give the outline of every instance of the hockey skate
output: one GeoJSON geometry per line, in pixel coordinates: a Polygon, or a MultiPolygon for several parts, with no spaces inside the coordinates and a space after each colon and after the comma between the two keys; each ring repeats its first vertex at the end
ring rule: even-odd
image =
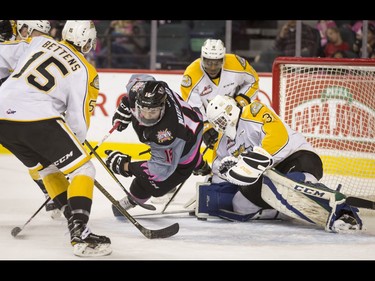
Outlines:
{"type": "Polygon", "coordinates": [[[92,233],[88,227],[81,220],[77,220],[71,221],[69,219],[68,227],[70,231],[71,239],[71,243],[73,247],[73,251],[74,255],[82,257],[90,257],[103,256],[111,254],[112,250],[110,246],[111,242],[109,238],[105,236],[100,236],[92,233]]]}
{"type": "Polygon", "coordinates": [[[357,231],[362,229],[362,224],[358,222],[357,221],[354,216],[352,216],[349,214],[343,214],[340,218],[333,222],[332,231],[336,233],[340,233],[348,232],[357,231]]]}
{"type": "MultiPolygon", "coordinates": [[[[132,201],[131,200],[128,196],[125,196],[125,197],[118,201],[121,206],[126,210],[128,210],[135,207],[137,205],[132,201]]],[[[118,218],[122,218],[123,216],[119,210],[112,204],[112,209],[114,216],[118,218]]]]}
{"type": "MultiPolygon", "coordinates": [[[[62,213],[60,209],[56,206],[55,202],[51,199],[52,200],[49,200],[45,206],[46,212],[48,212],[49,213],[51,218],[53,219],[57,219],[61,217],[62,215],[62,213]]],[[[49,198],[48,194],[46,194],[46,199],[49,198]]]]}

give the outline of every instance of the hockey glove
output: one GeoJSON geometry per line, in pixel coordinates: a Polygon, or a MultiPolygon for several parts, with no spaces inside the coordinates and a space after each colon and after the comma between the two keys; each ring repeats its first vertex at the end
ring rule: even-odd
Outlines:
{"type": "Polygon", "coordinates": [[[207,120],[204,123],[203,140],[204,144],[211,149],[213,149],[214,146],[218,139],[218,133],[207,120]]]}
{"type": "Polygon", "coordinates": [[[259,147],[254,147],[253,151],[247,151],[241,154],[238,159],[231,156],[225,157],[221,162],[219,169],[219,176],[224,179],[231,183],[241,186],[247,186],[256,183],[265,170],[271,167],[273,163],[272,156],[267,152],[263,149],[259,147]]]}
{"type": "Polygon", "coordinates": [[[112,119],[112,123],[113,127],[117,122],[120,122],[119,126],[117,128],[118,131],[120,132],[126,129],[129,124],[131,121],[132,114],[130,110],[126,105],[124,102],[124,101],[125,96],[121,101],[112,119]]]}
{"type": "Polygon", "coordinates": [[[118,151],[109,150],[105,150],[105,154],[107,155],[106,162],[106,166],[112,171],[116,174],[119,174],[125,177],[129,177],[133,175],[132,174],[124,169],[125,163],[130,163],[131,160],[131,156],[122,153],[118,151]]]}
{"type": "Polygon", "coordinates": [[[239,93],[240,94],[237,94],[234,98],[238,105],[238,106],[242,108],[243,107],[251,103],[251,99],[247,96],[243,94],[239,93]]]}

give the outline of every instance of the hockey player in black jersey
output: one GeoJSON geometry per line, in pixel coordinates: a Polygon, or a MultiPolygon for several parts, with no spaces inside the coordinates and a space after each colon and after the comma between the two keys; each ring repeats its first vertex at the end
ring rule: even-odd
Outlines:
{"type": "MultiPolygon", "coordinates": [[[[132,161],[129,155],[117,151],[107,150],[106,165],[115,173],[127,177],[131,176],[135,177],[130,186],[130,193],[141,202],[146,202],[149,198],[162,196],[187,179],[196,170],[203,169],[210,169],[200,153],[203,126],[202,115],[196,111],[187,103],[163,81],[156,81],[151,75],[133,75],[127,86],[128,94],[123,97],[113,117],[113,124],[120,122],[117,130],[122,131],[131,123],[140,141],[150,146],[151,152],[151,158],[147,161],[132,161]]],[[[136,204],[126,196],[118,202],[126,209],[133,208],[136,204]]],[[[115,216],[122,216],[113,205],[112,206],[115,216]]]]}

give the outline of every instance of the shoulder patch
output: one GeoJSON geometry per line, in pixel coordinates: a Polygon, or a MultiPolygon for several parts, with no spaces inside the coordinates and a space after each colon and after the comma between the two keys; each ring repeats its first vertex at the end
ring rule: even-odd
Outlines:
{"type": "Polygon", "coordinates": [[[172,132],[170,130],[166,129],[165,130],[161,130],[157,132],[157,137],[156,135],[158,142],[158,143],[162,143],[167,141],[171,141],[173,139],[172,132]]]}
{"type": "Polygon", "coordinates": [[[188,75],[183,75],[182,81],[181,82],[181,86],[186,87],[190,87],[192,84],[192,80],[190,76],[188,75]]]}
{"type": "Polygon", "coordinates": [[[255,117],[259,112],[263,106],[264,105],[257,101],[255,101],[250,104],[250,110],[251,114],[255,117]]]}
{"type": "Polygon", "coordinates": [[[91,86],[99,90],[99,77],[97,74],[96,76],[92,82],[90,84],[91,86]]]}
{"type": "Polygon", "coordinates": [[[236,58],[244,69],[246,68],[246,60],[243,58],[237,55],[235,55],[236,58]]]}

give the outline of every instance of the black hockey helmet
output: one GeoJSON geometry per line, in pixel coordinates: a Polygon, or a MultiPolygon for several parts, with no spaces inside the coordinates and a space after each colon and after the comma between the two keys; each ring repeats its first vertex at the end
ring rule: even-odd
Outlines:
{"type": "Polygon", "coordinates": [[[135,83],[130,90],[136,92],[135,99],[135,116],[142,125],[147,126],[152,126],[159,122],[164,115],[165,111],[165,104],[167,97],[166,88],[168,87],[166,83],[162,81],[140,81],[135,83]]]}
{"type": "Polygon", "coordinates": [[[13,35],[13,29],[10,20],[0,20],[0,42],[2,42],[7,41],[11,39],[13,35]]]}

